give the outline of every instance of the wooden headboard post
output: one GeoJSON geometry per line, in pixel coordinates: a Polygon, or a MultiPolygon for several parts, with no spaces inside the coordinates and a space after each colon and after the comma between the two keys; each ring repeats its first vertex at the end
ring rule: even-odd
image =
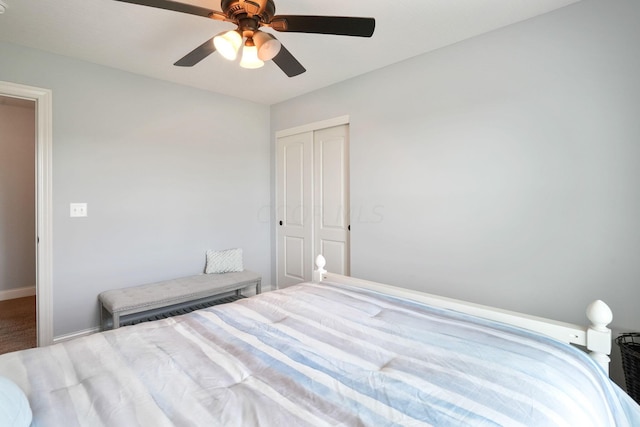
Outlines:
{"type": "Polygon", "coordinates": [[[318,283],[327,278],[344,284],[348,284],[382,292],[400,297],[422,302],[427,304],[454,310],[480,317],[524,328],[556,339],[566,343],[578,345],[586,348],[591,358],[600,365],[608,375],[609,369],[612,335],[611,330],[606,326],[613,320],[612,312],[606,303],[600,300],[593,301],[587,308],[586,313],[591,325],[587,326],[567,323],[477,304],[455,299],[433,295],[418,291],[329,273],[325,270],[326,260],[321,254],[315,258],[317,267],[313,273],[313,282],[318,283]]]}

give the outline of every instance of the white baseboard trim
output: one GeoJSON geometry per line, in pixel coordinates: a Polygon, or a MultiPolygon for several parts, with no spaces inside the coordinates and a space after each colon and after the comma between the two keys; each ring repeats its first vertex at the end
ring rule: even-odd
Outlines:
{"type": "Polygon", "coordinates": [[[101,328],[95,327],[79,331],[54,337],[53,340],[53,344],[55,344],[86,336],[99,332],[101,328]]]}
{"type": "Polygon", "coordinates": [[[24,287],[0,291],[0,301],[8,300],[36,295],[36,288],[34,285],[29,287],[24,287]]]}

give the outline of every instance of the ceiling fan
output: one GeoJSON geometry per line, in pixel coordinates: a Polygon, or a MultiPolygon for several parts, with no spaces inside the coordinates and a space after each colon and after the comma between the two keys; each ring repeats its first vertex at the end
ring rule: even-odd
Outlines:
{"type": "Polygon", "coordinates": [[[375,27],[375,18],[307,15],[275,15],[275,5],[273,0],[221,0],[222,12],[170,0],[115,0],[123,2],[180,12],[212,19],[234,23],[238,28],[223,32],[208,40],[173,64],[177,66],[193,66],[217,50],[221,55],[230,60],[235,60],[242,46],[242,54],[240,65],[245,68],[258,68],[264,65],[264,61],[271,60],[289,77],[294,77],[307,71],[297,60],[272,34],[262,31],[260,27],[268,27],[280,32],[291,32],[325,34],[364,37],[371,37],[375,27]]]}

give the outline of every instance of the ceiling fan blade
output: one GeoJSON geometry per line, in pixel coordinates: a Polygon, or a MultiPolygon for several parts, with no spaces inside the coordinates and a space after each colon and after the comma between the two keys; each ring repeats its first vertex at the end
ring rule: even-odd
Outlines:
{"type": "Polygon", "coordinates": [[[115,0],[120,2],[135,4],[157,8],[174,11],[205,17],[213,17],[212,15],[222,14],[221,13],[213,10],[193,5],[167,0],[115,0]]]}
{"type": "Polygon", "coordinates": [[[306,70],[284,46],[282,44],[279,53],[272,59],[282,70],[288,77],[294,77],[305,72],[306,70]]]}
{"type": "Polygon", "coordinates": [[[216,50],[213,42],[213,38],[211,38],[186,55],[178,61],[174,63],[175,66],[190,67],[195,65],[204,59],[211,54],[216,50]]]}
{"type": "Polygon", "coordinates": [[[288,32],[313,33],[365,37],[371,37],[375,28],[375,18],[353,17],[317,16],[293,15],[275,15],[269,24],[275,31],[288,32]]]}

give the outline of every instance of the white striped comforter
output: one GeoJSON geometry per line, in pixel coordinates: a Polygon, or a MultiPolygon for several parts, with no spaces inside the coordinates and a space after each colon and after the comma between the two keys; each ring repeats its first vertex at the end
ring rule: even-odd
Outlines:
{"type": "Polygon", "coordinates": [[[321,284],[304,284],[174,318],[127,327],[39,349],[28,350],[0,356],[0,374],[15,380],[27,393],[34,413],[34,426],[152,426],[390,426],[564,426],[571,427],[640,426],[640,407],[614,385],[591,359],[570,346],[520,330],[439,309],[325,282],[321,284]]]}

